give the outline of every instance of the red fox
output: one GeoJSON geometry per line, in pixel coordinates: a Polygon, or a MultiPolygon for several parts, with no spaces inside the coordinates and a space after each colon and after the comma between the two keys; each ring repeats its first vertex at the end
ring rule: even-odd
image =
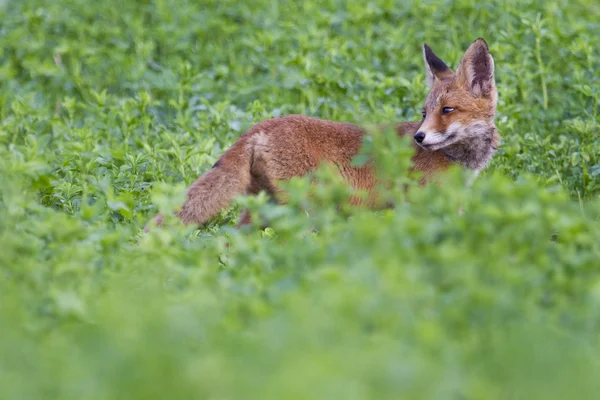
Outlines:
{"type": "MultiPolygon", "coordinates": [[[[356,124],[329,121],[298,115],[289,115],[260,121],[243,134],[222,156],[213,166],[190,186],[187,192],[187,200],[177,214],[184,224],[203,224],[232,202],[236,196],[257,194],[263,190],[277,200],[279,190],[276,182],[304,175],[314,170],[323,162],[332,163],[354,190],[366,190],[370,197],[377,184],[372,165],[354,166],[350,163],[360,148],[366,131],[356,124]]],[[[421,121],[397,123],[393,125],[399,135],[413,135],[415,150],[412,170],[422,174],[421,184],[429,182],[435,175],[457,163],[476,173],[486,167],[499,145],[500,137],[494,124],[497,98],[494,75],[494,62],[484,39],[479,38],[468,47],[455,73],[425,44],[422,48],[430,91],[425,101],[421,121]]],[[[249,215],[244,212],[238,226],[249,223],[249,215]]],[[[159,215],[155,221],[161,226],[163,218],[159,215]]]]}

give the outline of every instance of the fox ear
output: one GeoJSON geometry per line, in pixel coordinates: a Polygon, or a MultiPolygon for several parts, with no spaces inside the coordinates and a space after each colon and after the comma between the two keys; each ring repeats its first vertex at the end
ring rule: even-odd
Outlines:
{"type": "Polygon", "coordinates": [[[489,51],[488,46],[484,39],[480,38],[472,43],[466,51],[461,61],[457,70],[457,80],[461,85],[467,89],[476,97],[488,97],[495,98],[496,94],[494,75],[494,61],[489,51]]]}
{"type": "Polygon", "coordinates": [[[433,52],[430,47],[426,44],[424,44],[423,49],[423,55],[427,72],[427,83],[430,88],[436,80],[441,80],[452,77],[453,71],[437,56],[433,52]]]}

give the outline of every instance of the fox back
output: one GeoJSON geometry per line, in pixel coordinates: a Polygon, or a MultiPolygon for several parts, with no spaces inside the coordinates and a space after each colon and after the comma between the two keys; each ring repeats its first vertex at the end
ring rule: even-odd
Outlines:
{"type": "MultiPolygon", "coordinates": [[[[278,182],[309,173],[325,162],[335,165],[347,182],[356,190],[364,190],[368,193],[367,206],[376,206],[376,177],[372,164],[353,166],[351,162],[360,149],[365,131],[362,127],[350,123],[329,121],[298,115],[290,115],[259,122],[243,134],[222,156],[213,167],[194,182],[188,189],[186,202],[177,214],[185,224],[203,224],[214,216],[237,196],[242,194],[253,195],[263,191],[279,202],[282,197],[278,182]]],[[[393,125],[398,135],[414,135],[413,171],[422,173],[421,183],[426,183],[456,162],[477,173],[487,165],[500,142],[494,123],[497,95],[494,80],[494,63],[485,40],[479,39],[470,44],[455,73],[425,45],[423,51],[430,91],[424,104],[422,121],[397,123],[393,125]]],[[[250,223],[248,213],[243,213],[239,224],[250,223]]],[[[159,215],[156,221],[160,226],[163,218],[159,215]]]]}

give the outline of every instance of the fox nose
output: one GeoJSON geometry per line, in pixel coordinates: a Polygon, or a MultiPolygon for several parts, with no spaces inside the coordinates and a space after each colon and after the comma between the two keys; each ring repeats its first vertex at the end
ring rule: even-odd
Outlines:
{"type": "Polygon", "coordinates": [[[414,135],[414,139],[419,143],[422,143],[425,137],[425,133],[424,133],[420,131],[414,135]]]}

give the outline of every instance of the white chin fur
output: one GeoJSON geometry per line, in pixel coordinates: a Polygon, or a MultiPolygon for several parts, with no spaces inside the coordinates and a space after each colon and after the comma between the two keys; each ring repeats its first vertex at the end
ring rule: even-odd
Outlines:
{"type": "Polygon", "coordinates": [[[424,149],[433,151],[447,146],[455,142],[457,138],[456,136],[442,135],[438,133],[434,133],[430,134],[426,134],[425,140],[421,143],[416,143],[424,149]]]}
{"type": "Polygon", "coordinates": [[[461,124],[457,122],[453,122],[448,128],[445,134],[438,132],[425,132],[425,138],[423,142],[418,144],[423,148],[427,150],[437,150],[456,142],[461,136],[459,133],[464,130],[465,127],[461,124]]]}

